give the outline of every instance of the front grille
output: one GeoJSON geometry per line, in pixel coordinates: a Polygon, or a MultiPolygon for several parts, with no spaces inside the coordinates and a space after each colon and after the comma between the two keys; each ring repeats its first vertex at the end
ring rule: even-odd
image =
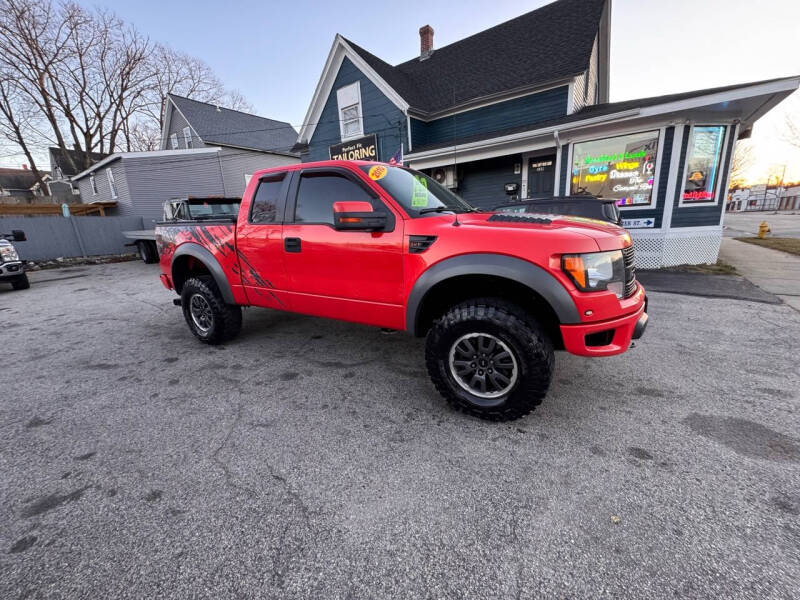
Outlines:
{"type": "Polygon", "coordinates": [[[624,297],[629,297],[635,292],[636,288],[635,262],[633,245],[632,245],[622,249],[625,272],[625,280],[624,297]]]}

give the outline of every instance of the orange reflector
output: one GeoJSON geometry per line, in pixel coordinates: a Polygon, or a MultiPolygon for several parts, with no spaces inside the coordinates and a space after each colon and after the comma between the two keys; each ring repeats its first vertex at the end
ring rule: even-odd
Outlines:
{"type": "Polygon", "coordinates": [[[565,256],[563,260],[563,267],[572,277],[579,287],[584,288],[586,287],[585,269],[582,260],[581,256],[565,256]]]}
{"type": "Polygon", "coordinates": [[[362,222],[362,219],[357,217],[341,217],[340,220],[341,223],[358,223],[362,222]]]}

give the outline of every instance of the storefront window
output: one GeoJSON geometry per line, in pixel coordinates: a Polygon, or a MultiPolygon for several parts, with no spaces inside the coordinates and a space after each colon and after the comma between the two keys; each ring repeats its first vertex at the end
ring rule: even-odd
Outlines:
{"type": "Polygon", "coordinates": [[[653,201],[654,176],[659,140],[659,131],[650,131],[578,143],[574,144],[572,176],[570,190],[571,195],[592,195],[598,197],[616,199],[619,206],[648,207],[653,201]]]}
{"type": "Polygon", "coordinates": [[[693,128],[689,145],[686,175],[682,200],[682,204],[716,203],[716,185],[718,178],[719,165],[724,134],[724,126],[701,126],[693,128]]]}

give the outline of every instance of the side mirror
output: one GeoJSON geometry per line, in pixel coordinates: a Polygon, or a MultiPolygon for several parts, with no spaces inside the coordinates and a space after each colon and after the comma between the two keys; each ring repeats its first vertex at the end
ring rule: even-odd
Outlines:
{"type": "Polygon", "coordinates": [[[387,215],[384,213],[375,213],[370,202],[354,201],[352,202],[335,202],[333,206],[334,226],[336,230],[363,231],[379,231],[385,229],[387,222],[387,215]]]}
{"type": "Polygon", "coordinates": [[[17,242],[26,241],[27,239],[25,234],[24,231],[20,230],[12,230],[13,241],[17,242]]]}

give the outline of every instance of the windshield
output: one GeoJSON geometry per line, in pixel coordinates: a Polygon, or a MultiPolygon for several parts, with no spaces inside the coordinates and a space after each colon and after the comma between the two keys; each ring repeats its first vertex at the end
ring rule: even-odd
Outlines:
{"type": "Polygon", "coordinates": [[[362,166],[361,169],[399,203],[411,218],[433,214],[437,212],[454,212],[461,213],[476,210],[457,195],[423,173],[405,168],[376,164],[362,166]]]}

